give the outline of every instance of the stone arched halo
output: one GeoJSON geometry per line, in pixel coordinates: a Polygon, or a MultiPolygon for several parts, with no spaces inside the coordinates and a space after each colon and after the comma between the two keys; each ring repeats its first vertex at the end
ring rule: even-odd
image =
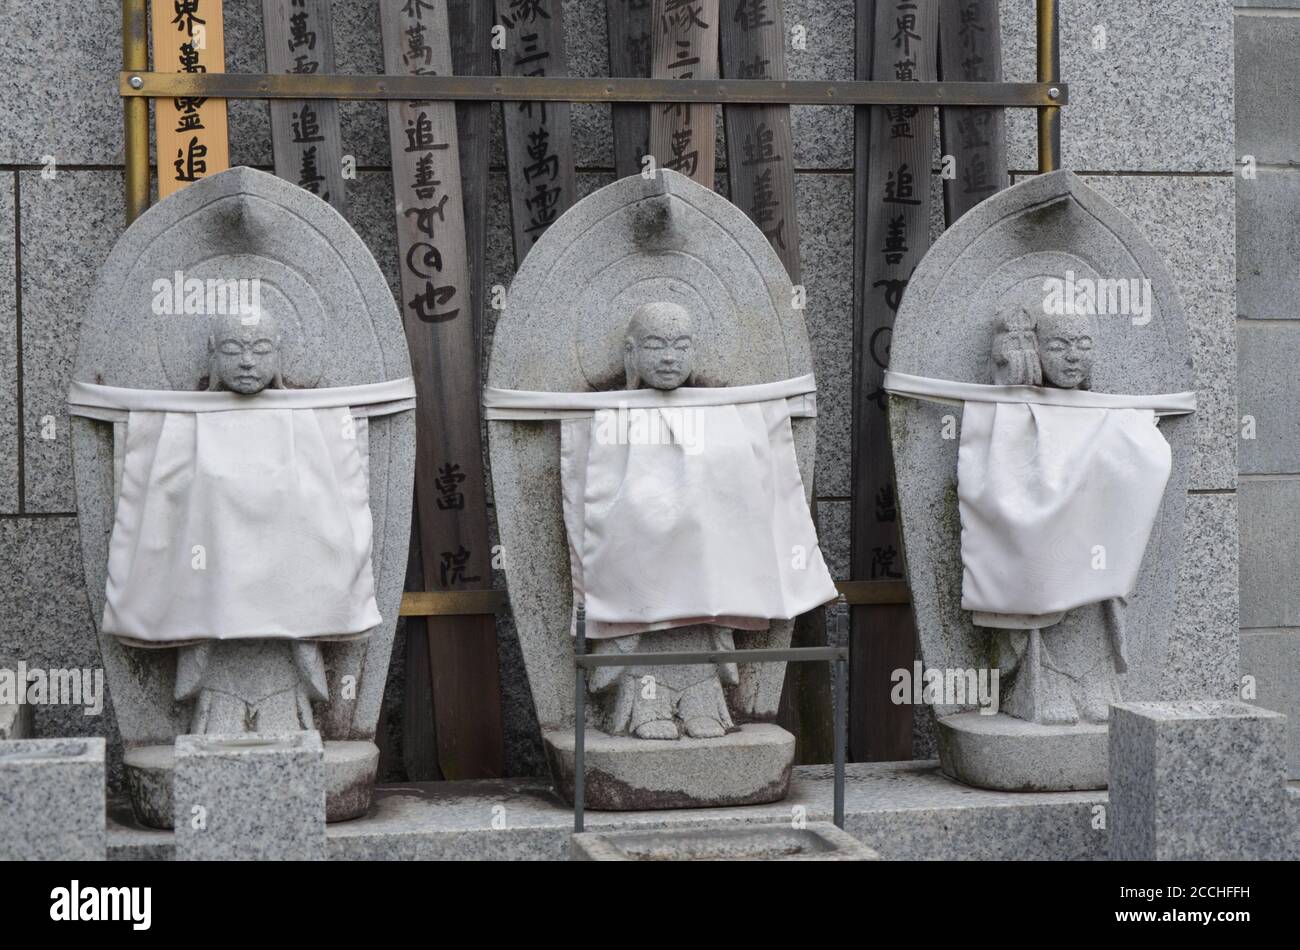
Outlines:
{"type": "Polygon", "coordinates": [[[580,391],[619,388],[622,377],[622,343],[630,313],[641,304],[664,299],[690,308],[696,322],[697,363],[701,377],[714,384],[737,385],[775,380],[812,372],[803,314],[794,309],[791,281],[764,235],[741,210],[722,197],[675,172],[661,169],[653,180],[631,175],[595,192],[574,206],[538,240],[514,278],[494,340],[488,384],[501,387],[558,391],[580,391]]]}
{"type": "Polygon", "coordinates": [[[103,267],[87,308],[75,373],[77,379],[133,388],[201,389],[206,371],[207,320],[201,315],[155,313],[156,281],[224,279],[258,279],[263,294],[281,319],[287,385],[295,388],[360,384],[399,377],[410,370],[404,342],[374,328],[394,319],[396,308],[381,305],[393,296],[372,255],[345,219],[319,199],[290,182],[252,168],[236,167],[196,182],[147,210],[120,238],[103,267]],[[348,325],[381,342],[379,353],[360,353],[329,345],[331,340],[349,339],[348,325]]]}

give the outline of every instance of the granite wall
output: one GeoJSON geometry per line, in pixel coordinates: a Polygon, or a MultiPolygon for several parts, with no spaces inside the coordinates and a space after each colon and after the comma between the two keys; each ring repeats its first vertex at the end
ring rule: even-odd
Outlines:
{"type": "Polygon", "coordinates": [[[1300,88],[1300,0],[1254,0],[1236,9],[1236,155],[1242,165],[1236,178],[1239,375],[1241,440],[1240,444],[1241,670],[1254,678],[1258,705],[1288,714],[1288,768],[1291,779],[1300,779],[1300,583],[1300,397],[1300,314],[1295,307],[1300,284],[1300,88]]]}
{"type": "MultiPolygon", "coordinates": [[[[114,0],[27,0],[0,11],[0,310],[5,322],[0,338],[0,651],[45,667],[98,664],[78,557],[64,394],[72,364],[77,322],[95,271],[122,230],[122,131],[117,86],[119,6],[114,0]]],[[[1181,592],[1167,692],[1170,697],[1234,696],[1238,662],[1236,394],[1232,148],[1233,18],[1229,0],[1173,0],[1159,5],[1103,0],[1061,0],[1062,71],[1073,96],[1063,120],[1063,161],[1139,221],[1169,259],[1188,305],[1201,401],[1197,418],[1199,450],[1190,492],[1181,592]]],[[[836,576],[847,576],[852,209],[852,115],[840,106],[794,108],[802,260],[820,396],[817,492],[825,547],[836,576]]],[[[349,193],[350,216],[394,284],[396,268],[384,111],[378,103],[343,103],[344,151],[357,157],[360,172],[349,193]]],[[[854,75],[850,0],[786,0],[786,23],[807,28],[807,48],[786,54],[792,78],[845,79],[854,75]]],[[[500,631],[510,772],[523,775],[544,769],[519,651],[507,619],[500,631]]],[[[343,72],[381,72],[375,4],[369,0],[334,0],[338,66],[343,72]]],[[[589,191],[613,179],[608,109],[580,104],[573,110],[580,186],[589,191]]],[[[602,0],[568,0],[564,12],[573,72],[595,75],[607,72],[602,0]]],[[[226,0],[228,70],[263,71],[260,2],[226,0]]],[[[264,102],[231,104],[232,161],[270,168],[269,122],[264,102]]],[[[514,267],[498,131],[492,175],[489,283],[508,283],[514,267]]],[[[1005,0],[1003,11],[1007,79],[1033,80],[1033,3],[1005,0]]],[[[36,710],[37,734],[112,734],[111,715],[89,720],[73,707],[36,710]]],[[[1295,504],[1284,510],[1281,492],[1300,492],[1298,481],[1246,483],[1278,494],[1261,533],[1275,545],[1296,544],[1295,504]]],[[[1010,165],[1021,176],[1036,168],[1031,114],[1012,113],[1010,165]]],[[[1244,321],[1246,347],[1264,330],[1278,343],[1260,348],[1259,360],[1277,360],[1294,341],[1291,326],[1244,321]]],[[[387,705],[391,735],[400,732],[401,643],[397,646],[387,705]]],[[[1259,626],[1300,625],[1300,605],[1293,607],[1259,626]]],[[[1294,188],[1277,156],[1268,181],[1294,188]]],[[[927,730],[919,729],[916,755],[933,754],[927,730]]],[[[1293,56],[1296,44],[1278,40],[1279,56],[1293,56]]],[[[1280,408],[1271,402],[1253,409],[1262,419],[1280,408]]],[[[1273,583],[1261,599],[1271,604],[1283,591],[1273,583]]],[[[1278,375],[1275,390],[1294,385],[1292,376],[1278,375]]],[[[394,759],[388,775],[401,777],[401,762],[394,759]]]]}

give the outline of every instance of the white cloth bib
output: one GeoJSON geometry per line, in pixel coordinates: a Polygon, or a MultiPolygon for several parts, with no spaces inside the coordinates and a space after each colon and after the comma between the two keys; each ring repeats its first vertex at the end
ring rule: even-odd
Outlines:
{"type": "Polygon", "coordinates": [[[484,401],[487,419],[561,419],[561,478],[575,602],[585,602],[589,637],[601,638],[702,623],[747,629],[765,629],[769,620],[791,618],[835,598],[837,591],[821,555],[798,469],[790,415],[815,415],[812,376],[768,384],[739,387],[573,393],[535,393],[488,388],[484,401]]]}
{"type": "Polygon", "coordinates": [[[1043,615],[1132,594],[1171,469],[1171,449],[1157,427],[1158,415],[1194,412],[1195,393],[1131,396],[1025,386],[996,386],[935,380],[887,371],[884,388],[896,395],[964,404],[957,468],[963,570],[962,608],[985,613],[1043,615]]]}
{"type": "Polygon", "coordinates": [[[300,638],[364,633],[379,623],[372,568],[372,519],[369,506],[368,417],[413,407],[414,388],[410,378],[378,384],[310,390],[266,390],[250,397],[228,392],[181,392],[128,389],[73,383],[69,395],[69,412],[114,423],[118,490],[109,554],[102,632],[148,642],[257,638],[300,638]]]}

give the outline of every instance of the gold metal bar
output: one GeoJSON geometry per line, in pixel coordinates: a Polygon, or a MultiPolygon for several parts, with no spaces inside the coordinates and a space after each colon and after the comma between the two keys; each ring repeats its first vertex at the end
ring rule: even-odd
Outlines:
{"type": "Polygon", "coordinates": [[[1037,76],[1039,83],[1048,85],[1048,94],[1054,104],[1039,106],[1037,119],[1039,168],[1040,174],[1056,170],[1060,167],[1060,105],[1065,104],[1063,85],[1059,83],[1060,73],[1059,44],[1059,17],[1058,0],[1037,0],[1037,76]],[[1058,96],[1051,95],[1053,89],[1060,91],[1058,96]]]}
{"type": "Polygon", "coordinates": [[[161,73],[126,70],[120,76],[120,94],[125,97],[207,97],[233,99],[451,100],[462,101],[678,102],[697,103],[983,106],[1038,108],[1066,103],[1068,89],[1058,83],[1053,97],[1046,83],[1011,83],[858,81],[698,80],[553,76],[541,77],[461,76],[401,76],[385,75],[161,73]]]}
{"type": "MultiPolygon", "coordinates": [[[[125,219],[128,226],[148,207],[150,195],[149,116],[148,99],[123,97],[124,130],[124,163],[125,219]]],[[[122,51],[124,74],[140,72],[148,69],[148,42],[146,0],[122,0],[122,51]]]]}
{"type": "Polygon", "coordinates": [[[500,613],[507,601],[505,590],[455,590],[443,591],[404,592],[399,612],[401,616],[456,616],[500,613]]]}
{"type": "Polygon", "coordinates": [[[854,606],[869,605],[892,605],[909,604],[911,600],[907,583],[898,581],[879,581],[847,580],[835,582],[837,587],[847,603],[854,606]]]}

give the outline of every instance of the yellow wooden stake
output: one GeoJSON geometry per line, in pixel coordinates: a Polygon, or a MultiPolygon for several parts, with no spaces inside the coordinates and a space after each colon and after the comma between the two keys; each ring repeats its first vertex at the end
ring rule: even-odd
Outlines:
{"type": "MultiPolygon", "coordinates": [[[[165,198],[187,184],[229,168],[227,109],[225,99],[187,98],[162,98],[155,100],[158,185],[159,199],[165,198]]],[[[221,0],[153,0],[151,7],[155,72],[224,73],[223,17],[221,0]]]]}

